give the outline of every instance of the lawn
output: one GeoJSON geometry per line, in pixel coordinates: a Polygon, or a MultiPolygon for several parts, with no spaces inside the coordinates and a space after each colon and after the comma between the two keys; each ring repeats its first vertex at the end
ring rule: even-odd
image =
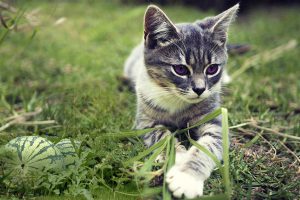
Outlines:
{"type": "MultiPolygon", "coordinates": [[[[142,39],[143,27],[143,16],[146,5],[135,6],[106,1],[18,1],[14,5],[22,11],[9,16],[15,17],[19,26],[19,30],[8,30],[0,25],[0,145],[6,144],[10,139],[23,135],[40,135],[56,143],[63,138],[69,137],[82,141],[89,148],[89,152],[83,155],[78,171],[62,177],[54,174],[44,178],[44,186],[36,186],[36,190],[25,188],[9,189],[4,185],[0,174],[0,198],[23,197],[31,198],[36,195],[40,199],[58,199],[57,194],[63,195],[60,199],[88,198],[92,196],[97,199],[138,199],[134,195],[140,192],[132,176],[132,170],[121,164],[144,149],[143,145],[135,138],[119,140],[102,138],[105,134],[122,132],[131,129],[134,121],[136,104],[134,94],[122,86],[118,78],[122,75],[124,61],[132,49],[142,39]],[[17,123],[3,129],[9,117],[38,110],[42,109],[41,113],[27,119],[29,123],[17,123]],[[19,16],[24,12],[32,15],[39,24],[32,27],[28,25],[27,20],[19,16]],[[33,123],[41,120],[41,124],[33,123]]],[[[233,81],[225,88],[223,106],[228,109],[231,138],[230,161],[230,171],[234,199],[298,199],[300,188],[300,69],[299,62],[300,48],[294,44],[300,41],[300,18],[299,7],[275,8],[271,7],[252,11],[239,17],[230,30],[229,39],[230,43],[245,43],[251,45],[251,51],[243,55],[230,56],[228,65],[229,71],[234,77],[233,81]]],[[[174,22],[192,21],[214,13],[201,11],[193,8],[176,6],[162,7],[174,22]]],[[[222,192],[222,186],[220,174],[216,171],[206,183],[205,190],[206,195],[218,194],[222,192]]]]}

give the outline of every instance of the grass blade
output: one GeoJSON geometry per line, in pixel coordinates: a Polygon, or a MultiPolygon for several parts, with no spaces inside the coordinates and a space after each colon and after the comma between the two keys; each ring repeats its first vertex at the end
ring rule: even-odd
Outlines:
{"type": "Polygon", "coordinates": [[[167,170],[169,170],[175,163],[175,155],[176,157],[175,152],[176,152],[175,149],[175,138],[176,137],[172,136],[169,143],[169,154],[167,154],[168,157],[166,158],[168,159],[167,162],[167,170]]]}
{"type": "MultiPolygon", "coordinates": [[[[208,114],[195,124],[194,125],[184,129],[178,130],[173,134],[161,140],[160,141],[136,156],[123,163],[125,166],[135,161],[137,161],[155,151],[145,163],[140,172],[144,172],[150,169],[153,164],[156,157],[166,148],[166,158],[164,168],[164,175],[166,175],[168,170],[174,165],[175,161],[175,140],[174,136],[178,133],[183,133],[190,129],[194,128],[203,124],[215,118],[220,115],[222,115],[222,130],[223,150],[223,154],[224,166],[221,165],[221,163],[216,156],[203,146],[199,144],[194,140],[188,136],[189,142],[210,157],[216,164],[220,171],[224,185],[225,189],[225,193],[223,194],[212,196],[207,196],[198,199],[230,199],[232,191],[231,190],[231,186],[229,174],[229,138],[228,133],[229,129],[228,122],[228,116],[227,109],[223,108],[220,108],[208,114]]],[[[114,135],[118,138],[124,137],[137,136],[142,135],[150,131],[157,130],[157,127],[152,129],[148,129],[128,132],[124,132],[120,134],[108,134],[110,135],[114,135]]],[[[172,196],[167,187],[166,179],[164,179],[162,190],[164,200],[171,200],[172,196]]]]}
{"type": "Polygon", "coordinates": [[[222,128],[223,152],[224,170],[224,174],[223,178],[225,186],[225,191],[227,195],[228,198],[226,199],[230,199],[231,197],[232,192],[231,189],[231,184],[229,172],[229,135],[228,116],[228,112],[226,108],[221,108],[222,114],[222,128]]]}
{"type": "Polygon", "coordinates": [[[221,163],[216,156],[203,146],[198,143],[194,140],[192,138],[188,137],[188,139],[192,145],[193,145],[203,152],[213,160],[219,169],[223,168],[222,167],[221,163]]]}
{"type": "Polygon", "coordinates": [[[166,200],[171,200],[172,198],[171,194],[168,189],[166,181],[166,176],[167,172],[175,163],[175,140],[174,135],[172,135],[169,141],[168,140],[166,155],[165,165],[166,165],[164,169],[164,174],[163,191],[163,199],[166,200]]]}
{"type": "Polygon", "coordinates": [[[123,163],[126,167],[127,166],[132,163],[132,162],[137,161],[145,157],[151,153],[156,149],[162,146],[168,138],[169,137],[165,137],[165,138],[161,140],[155,144],[144,151],[140,153],[136,156],[130,159],[123,163]]]}
{"type": "Polygon", "coordinates": [[[178,133],[181,133],[186,132],[186,131],[199,126],[215,118],[220,115],[222,111],[221,108],[219,108],[214,111],[206,115],[199,121],[195,124],[191,126],[190,126],[187,128],[179,130],[178,133]]]}
{"type": "Polygon", "coordinates": [[[245,144],[244,143],[243,148],[247,148],[251,147],[255,142],[256,144],[256,142],[261,136],[261,134],[257,134],[255,137],[245,144]]]}
{"type": "Polygon", "coordinates": [[[219,195],[207,196],[203,196],[192,200],[223,200],[228,199],[227,195],[225,194],[217,194],[219,195]]]}
{"type": "Polygon", "coordinates": [[[154,152],[144,164],[140,171],[143,172],[150,170],[159,154],[163,153],[162,152],[165,148],[169,142],[169,141],[171,137],[172,136],[167,136],[165,142],[159,147],[155,150],[154,151],[154,152]]]}
{"type": "Polygon", "coordinates": [[[117,133],[108,133],[104,135],[99,136],[96,138],[107,138],[111,139],[112,138],[116,139],[120,138],[135,137],[135,136],[137,137],[143,135],[152,131],[163,129],[165,128],[162,127],[159,127],[155,128],[151,128],[138,130],[128,131],[117,133]]]}
{"type": "Polygon", "coordinates": [[[162,187],[156,187],[152,188],[149,188],[145,189],[141,195],[143,197],[152,197],[152,196],[160,194],[162,191],[162,187]]]}

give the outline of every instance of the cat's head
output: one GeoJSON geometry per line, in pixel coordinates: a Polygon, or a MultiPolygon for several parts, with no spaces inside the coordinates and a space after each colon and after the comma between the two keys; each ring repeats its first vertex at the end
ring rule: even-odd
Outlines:
{"type": "Polygon", "coordinates": [[[145,64],[149,77],[158,85],[182,100],[189,103],[196,103],[208,97],[212,94],[220,91],[223,71],[227,60],[226,44],[228,27],[234,18],[239,7],[238,4],[216,16],[206,18],[202,20],[192,23],[178,24],[174,25],[162,10],[155,6],[149,6],[145,14],[144,25],[144,54],[145,64]]]}

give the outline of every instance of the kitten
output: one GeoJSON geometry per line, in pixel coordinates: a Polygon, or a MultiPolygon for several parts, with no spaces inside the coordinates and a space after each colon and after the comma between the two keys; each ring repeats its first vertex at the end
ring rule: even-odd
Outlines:
{"type": "MultiPolygon", "coordinates": [[[[135,86],[137,97],[137,110],[135,128],[141,129],[164,126],[170,130],[150,132],[143,137],[145,145],[149,147],[175,130],[184,128],[197,122],[207,114],[220,107],[220,96],[222,84],[224,80],[224,70],[227,60],[227,53],[226,44],[228,27],[234,18],[239,7],[238,4],[218,15],[191,23],[173,24],[163,11],[157,7],[152,5],[147,8],[144,19],[144,41],[134,49],[125,64],[125,77],[129,78],[135,86]]],[[[195,198],[202,195],[204,182],[210,175],[215,166],[214,162],[204,153],[193,146],[188,149],[179,145],[176,151],[176,158],[175,165],[167,172],[166,179],[169,189],[175,197],[195,198]]],[[[222,148],[221,117],[217,118],[199,127],[190,130],[191,137],[214,154],[222,161],[222,148]]]]}

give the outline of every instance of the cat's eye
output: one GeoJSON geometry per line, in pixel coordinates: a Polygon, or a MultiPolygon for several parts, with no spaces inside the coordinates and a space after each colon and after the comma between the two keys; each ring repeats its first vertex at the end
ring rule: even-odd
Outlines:
{"type": "Polygon", "coordinates": [[[185,76],[190,74],[190,72],[188,68],[186,66],[182,65],[173,65],[172,67],[176,74],[180,75],[181,76],[185,76]]]}
{"type": "Polygon", "coordinates": [[[205,74],[209,76],[213,76],[214,75],[218,72],[219,72],[219,68],[220,68],[218,64],[212,64],[208,66],[205,71],[205,74]]]}

